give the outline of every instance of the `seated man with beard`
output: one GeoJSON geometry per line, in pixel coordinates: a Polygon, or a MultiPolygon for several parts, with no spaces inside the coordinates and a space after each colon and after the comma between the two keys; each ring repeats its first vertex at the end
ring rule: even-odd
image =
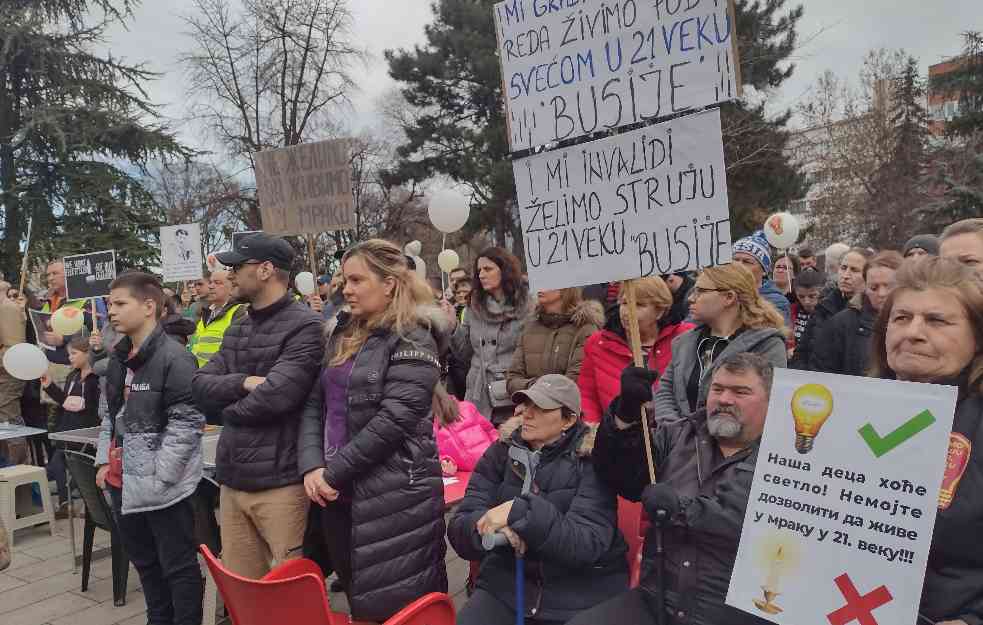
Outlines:
{"type": "Polygon", "coordinates": [[[725,625],[763,625],[768,622],[724,604],[740,538],[771,389],[773,366],[756,354],[738,353],[724,359],[713,375],[705,408],[679,420],[660,420],[656,414],[651,439],[658,484],[650,485],[640,426],[643,405],[651,401],[655,373],[629,366],[621,375],[622,395],[613,401],[598,430],[593,453],[595,472],[619,495],[633,501],[641,501],[652,524],[645,541],[640,586],[578,615],[568,625],[615,623],[622,625],[655,625],[659,611],[664,611],[666,624],[725,625]],[[656,553],[659,541],[665,546],[661,557],[656,553]],[[662,541],[657,535],[661,524],[662,541]]]}

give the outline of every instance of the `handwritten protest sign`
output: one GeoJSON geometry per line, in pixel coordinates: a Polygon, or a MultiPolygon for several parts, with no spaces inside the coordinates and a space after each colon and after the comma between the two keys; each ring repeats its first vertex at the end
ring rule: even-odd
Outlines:
{"type": "Polygon", "coordinates": [[[494,6],[511,150],[515,151],[691,110],[739,97],[740,84],[731,3],[726,0],[617,0],[594,4],[581,0],[507,0],[494,6]]]}
{"type": "Polygon", "coordinates": [[[200,228],[198,223],[170,226],[162,226],[160,230],[162,274],[164,282],[171,282],[187,280],[194,280],[202,277],[203,273],[202,267],[203,263],[201,245],[200,228]]]}
{"type": "Polygon", "coordinates": [[[352,193],[350,157],[350,140],[340,139],[305,144],[255,153],[257,185],[264,231],[270,234],[292,235],[324,232],[354,227],[354,206],[352,193]]]}
{"type": "Polygon", "coordinates": [[[64,261],[64,267],[67,295],[68,299],[87,299],[108,296],[110,283],[116,278],[115,254],[114,250],[110,250],[72,256],[65,256],[64,261]]]}
{"type": "Polygon", "coordinates": [[[938,505],[944,505],[946,490],[941,491],[956,400],[956,388],[950,387],[777,369],[739,548],[726,603],[772,622],[790,625],[843,625],[852,621],[882,624],[915,623],[938,505]]]}
{"type": "Polygon", "coordinates": [[[529,279],[534,289],[555,289],[683,271],[729,262],[731,255],[727,190],[719,110],[711,110],[600,140],[513,161],[529,279]]]}

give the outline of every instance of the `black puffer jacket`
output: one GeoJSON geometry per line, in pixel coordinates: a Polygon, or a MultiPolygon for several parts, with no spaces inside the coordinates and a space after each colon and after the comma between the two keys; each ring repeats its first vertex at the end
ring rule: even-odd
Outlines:
{"type": "Polygon", "coordinates": [[[983,421],[983,395],[975,392],[966,397],[963,392],[957,404],[948,453],[948,459],[928,562],[919,613],[927,619],[918,621],[932,623],[961,619],[969,625],[983,625],[983,541],[980,536],[983,525],[983,421]]]}
{"type": "Polygon", "coordinates": [[[251,307],[245,317],[231,325],[225,335],[220,351],[202,368],[195,373],[192,388],[195,403],[206,414],[221,414],[224,424],[216,454],[216,481],[235,489],[246,491],[261,491],[301,482],[297,467],[297,435],[301,412],[319,370],[323,354],[321,333],[322,318],[288,295],[260,311],[251,307]],[[243,383],[248,376],[262,376],[267,380],[251,392],[244,390],[243,383]]]}
{"type": "Polygon", "coordinates": [[[520,435],[521,418],[515,416],[500,427],[500,440],[488,448],[473,473],[466,493],[449,525],[448,537],[453,547],[464,560],[482,560],[477,585],[514,609],[515,603],[515,553],[509,546],[490,553],[484,552],[475,525],[488,510],[509,500],[515,500],[508,521],[510,527],[527,543],[525,603],[527,617],[565,622],[577,614],[625,591],[628,586],[625,542],[617,526],[617,505],[615,495],[597,478],[590,458],[596,431],[582,422],[567,431],[559,441],[544,448],[531,493],[520,498],[524,474],[522,466],[509,459],[509,447],[514,446],[527,447],[520,435]]]}
{"type": "MultiPolygon", "coordinates": [[[[669,520],[664,530],[667,622],[673,625],[766,625],[767,621],[724,604],[737,553],[758,452],[758,443],[727,458],[723,457],[715,440],[707,431],[705,409],[684,418],[670,421],[659,420],[652,435],[652,452],[659,483],[672,485],[680,497],[680,513],[669,520]]],[[[644,488],[649,482],[642,438],[638,426],[621,431],[614,426],[612,414],[608,412],[600,424],[594,449],[594,465],[601,478],[619,495],[633,501],[639,501],[644,488]]],[[[655,526],[646,535],[640,586],[656,592],[655,526]]]]}
{"type": "Polygon", "coordinates": [[[819,335],[823,327],[833,316],[847,308],[849,301],[838,288],[833,288],[828,295],[820,301],[811,317],[801,338],[797,344],[793,357],[789,364],[789,368],[804,370],[813,370],[815,353],[819,339],[819,335]]]}
{"type": "MultiPolygon", "coordinates": [[[[352,580],[347,592],[352,613],[358,620],[383,621],[410,603],[429,592],[447,592],[447,584],[443,486],[431,414],[432,395],[440,373],[437,342],[430,329],[419,327],[402,337],[383,329],[372,334],[356,356],[348,387],[348,420],[350,440],[326,462],[324,450],[324,400],[320,381],[313,387],[305,408],[299,435],[299,465],[300,475],[323,466],[325,480],[351,502],[351,527],[320,527],[320,532],[350,532],[352,580]]],[[[326,353],[334,354],[334,342],[350,319],[346,312],[341,314],[326,353]]],[[[319,523],[322,517],[312,513],[308,523],[319,523]]],[[[311,548],[310,528],[305,553],[311,548]]]]}
{"type": "Polygon", "coordinates": [[[847,308],[835,315],[821,327],[812,348],[811,369],[816,371],[846,375],[863,376],[867,368],[873,327],[877,315],[866,296],[859,300],[854,299],[847,308]]]}

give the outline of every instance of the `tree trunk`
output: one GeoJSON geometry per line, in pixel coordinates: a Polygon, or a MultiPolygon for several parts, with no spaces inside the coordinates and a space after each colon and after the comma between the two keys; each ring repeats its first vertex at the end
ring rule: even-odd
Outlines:
{"type": "Polygon", "coordinates": [[[0,146],[0,185],[2,202],[4,211],[4,236],[0,248],[0,270],[5,278],[13,284],[19,284],[21,260],[19,246],[22,235],[21,221],[20,200],[16,191],[16,161],[12,148],[8,145],[0,146]]]}

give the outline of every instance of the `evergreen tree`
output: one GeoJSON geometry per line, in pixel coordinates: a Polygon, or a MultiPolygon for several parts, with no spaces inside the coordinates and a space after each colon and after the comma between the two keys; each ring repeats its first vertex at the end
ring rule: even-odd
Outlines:
{"type": "Polygon", "coordinates": [[[963,33],[963,50],[960,56],[952,61],[957,65],[952,71],[933,77],[931,84],[932,92],[958,95],[958,111],[956,116],[945,125],[947,133],[954,136],[967,136],[979,131],[983,131],[983,33],[972,31],[963,33]]]}
{"type": "Polygon", "coordinates": [[[0,208],[2,235],[0,246],[0,269],[11,278],[19,272],[20,247],[29,217],[34,217],[32,256],[41,258],[114,247],[123,266],[145,266],[157,260],[156,229],[161,223],[161,211],[137,176],[149,159],[188,155],[160,120],[141,85],[155,76],[143,68],[96,55],[91,49],[100,42],[108,25],[128,19],[137,0],[6,0],[0,18],[0,208]]]}
{"type": "MultiPolygon", "coordinates": [[[[417,114],[404,125],[407,141],[400,149],[401,163],[390,172],[393,182],[421,181],[443,175],[467,187],[473,194],[469,231],[492,228],[500,245],[511,235],[518,243],[518,221],[511,208],[515,192],[508,147],[493,12],[494,0],[438,0],[434,5],[434,22],[426,27],[426,44],[411,51],[386,51],[391,76],[401,84],[402,95],[417,114]]],[[[783,208],[802,193],[801,179],[785,157],[787,113],[768,120],[763,104],[754,106],[739,102],[723,106],[723,120],[730,203],[735,235],[760,227],[766,209],[783,208]]],[[[795,68],[787,62],[796,45],[796,25],[802,14],[801,6],[786,11],[787,0],[737,0],[737,28],[740,44],[742,80],[762,92],[780,86],[795,68]]]]}

